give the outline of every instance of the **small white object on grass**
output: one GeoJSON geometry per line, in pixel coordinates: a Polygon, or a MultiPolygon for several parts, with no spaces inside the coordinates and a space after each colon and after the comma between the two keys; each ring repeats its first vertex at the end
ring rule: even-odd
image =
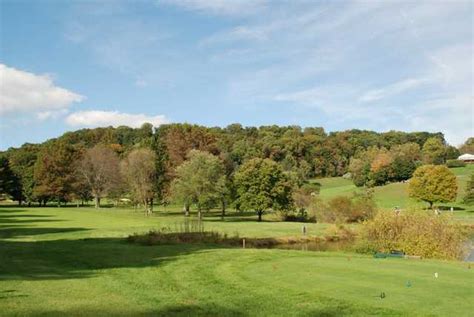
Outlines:
{"type": "Polygon", "coordinates": [[[438,273],[436,271],[434,274],[435,279],[436,278],[438,278],[438,273]]]}

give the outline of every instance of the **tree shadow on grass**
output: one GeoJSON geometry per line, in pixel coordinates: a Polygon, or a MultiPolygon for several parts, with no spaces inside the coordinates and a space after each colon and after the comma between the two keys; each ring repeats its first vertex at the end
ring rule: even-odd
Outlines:
{"type": "MultiPolygon", "coordinates": [[[[455,207],[444,205],[440,205],[436,207],[439,208],[437,209],[444,211],[449,211],[452,207],[453,209],[453,210],[457,211],[461,211],[465,210],[465,208],[459,207],[455,206],[457,207],[455,207]]],[[[427,208],[428,210],[431,208],[427,208]]]]}
{"type": "Polygon", "coordinates": [[[55,219],[15,219],[15,217],[9,217],[11,218],[5,217],[1,217],[0,215],[0,224],[20,224],[37,223],[56,222],[60,222],[65,221],[67,220],[55,219]]]}
{"type": "MultiPolygon", "coordinates": [[[[204,218],[205,223],[206,222],[231,222],[235,223],[240,222],[248,222],[257,223],[258,221],[258,216],[255,214],[257,213],[253,213],[249,216],[237,216],[231,217],[225,216],[224,219],[220,218],[214,218],[208,219],[210,218],[204,218]]],[[[278,220],[266,219],[264,214],[262,217],[262,223],[265,222],[269,223],[282,222],[278,220]]]]}
{"type": "Polygon", "coordinates": [[[20,237],[31,236],[45,234],[49,234],[64,233],[82,231],[87,231],[91,229],[78,227],[60,228],[38,227],[29,227],[17,225],[18,226],[0,226],[0,239],[10,239],[20,237]]]}
{"type": "Polygon", "coordinates": [[[0,214],[13,213],[24,212],[28,211],[25,209],[19,209],[19,206],[7,206],[1,205],[0,208],[0,214]]]}
{"type": "Polygon", "coordinates": [[[52,227],[37,227],[27,226],[43,223],[65,222],[66,220],[48,215],[22,214],[17,214],[26,210],[17,209],[15,210],[9,210],[9,212],[15,212],[10,214],[5,214],[3,209],[0,213],[0,239],[10,239],[12,238],[44,234],[63,233],[77,231],[84,231],[90,229],[74,227],[70,228],[52,227]]]}
{"type": "MultiPolygon", "coordinates": [[[[75,278],[86,278],[94,275],[96,270],[116,268],[136,268],[162,265],[180,256],[216,247],[204,245],[180,245],[144,246],[128,243],[125,239],[117,238],[90,238],[78,240],[54,240],[30,242],[26,241],[0,241],[0,280],[49,280],[75,278]]],[[[63,228],[57,230],[81,230],[81,228],[63,228]]],[[[41,228],[51,230],[53,228],[41,228]]],[[[32,230],[34,228],[25,228],[32,230]]]]}
{"type": "Polygon", "coordinates": [[[250,316],[237,310],[231,309],[217,305],[177,305],[175,306],[166,306],[152,313],[153,315],[162,316],[250,316]]]}
{"type": "Polygon", "coordinates": [[[54,217],[51,215],[33,214],[23,214],[17,215],[13,214],[3,214],[3,210],[1,213],[0,211],[0,219],[19,218],[49,218],[54,217]]]}
{"type": "Polygon", "coordinates": [[[0,291],[0,300],[5,299],[18,298],[27,297],[29,296],[25,294],[21,294],[16,290],[3,290],[5,291],[0,291]]]}
{"type": "Polygon", "coordinates": [[[186,305],[182,305],[170,306],[166,306],[162,308],[153,310],[140,310],[133,312],[127,311],[129,312],[111,311],[105,312],[102,310],[83,309],[79,308],[71,310],[70,309],[60,310],[54,310],[39,312],[28,315],[37,317],[42,316],[106,316],[122,317],[135,316],[141,317],[150,316],[203,316],[210,317],[233,316],[237,317],[246,316],[250,316],[250,314],[245,314],[236,310],[217,305],[186,305]]]}

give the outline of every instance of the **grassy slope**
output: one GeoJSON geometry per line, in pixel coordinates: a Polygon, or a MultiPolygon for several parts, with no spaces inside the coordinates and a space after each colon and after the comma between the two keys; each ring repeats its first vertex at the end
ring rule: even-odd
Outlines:
{"type": "MultiPolygon", "coordinates": [[[[441,315],[469,316],[472,306],[470,299],[474,291],[472,283],[474,272],[464,263],[433,261],[413,261],[397,259],[375,259],[365,256],[334,253],[277,250],[227,249],[201,245],[159,246],[150,247],[127,244],[120,237],[177,220],[177,216],[162,216],[150,218],[128,211],[98,211],[70,208],[11,208],[0,208],[0,303],[2,316],[25,315],[66,315],[84,316],[111,315],[118,316],[141,315],[218,315],[222,316],[271,315],[320,315],[331,316],[354,315],[441,315]],[[385,291],[385,300],[376,296],[385,291]],[[433,277],[434,271],[439,273],[439,279],[433,277]],[[406,287],[408,279],[412,286],[406,287]]],[[[298,224],[212,221],[214,226],[230,229],[248,230],[249,234],[267,235],[274,232],[282,233],[293,232],[298,224]]]]}
{"type": "MultiPolygon", "coordinates": [[[[394,183],[375,188],[375,198],[378,204],[381,208],[392,209],[396,206],[403,208],[414,206],[426,206],[409,198],[407,190],[408,183],[394,183]]],[[[321,184],[321,197],[328,199],[340,195],[352,195],[355,191],[360,190],[353,184],[351,180],[344,179],[340,176],[335,178],[327,178],[315,180],[317,182],[321,184]]],[[[455,168],[451,169],[458,179],[458,197],[456,203],[452,204],[444,204],[462,209],[462,212],[457,212],[458,217],[467,217],[474,212],[474,206],[467,206],[461,203],[464,195],[467,181],[470,174],[474,172],[474,164],[472,164],[462,168],[455,168]]]]}

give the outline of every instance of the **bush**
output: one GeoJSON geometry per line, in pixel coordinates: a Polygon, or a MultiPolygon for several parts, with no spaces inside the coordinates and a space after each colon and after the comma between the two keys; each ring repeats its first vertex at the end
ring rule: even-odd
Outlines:
{"type": "Polygon", "coordinates": [[[463,253],[463,245],[466,236],[459,224],[452,222],[448,215],[443,215],[439,216],[425,211],[407,211],[397,215],[392,212],[380,212],[371,220],[365,222],[361,230],[361,242],[358,248],[360,250],[375,252],[389,252],[392,250],[400,250],[410,255],[415,255],[427,258],[454,259],[460,258],[463,253]]]}
{"type": "Polygon", "coordinates": [[[324,235],[326,241],[334,242],[339,241],[353,241],[356,235],[354,231],[349,228],[344,226],[345,225],[331,225],[325,230],[324,235]]]}
{"type": "Polygon", "coordinates": [[[300,209],[296,210],[286,211],[280,212],[280,220],[290,222],[316,222],[316,221],[315,217],[311,217],[305,209],[300,209]]]}
{"type": "Polygon", "coordinates": [[[452,160],[447,160],[446,165],[447,167],[452,168],[461,167],[465,167],[466,165],[467,164],[463,161],[455,159],[450,159],[452,160]]]}
{"type": "Polygon", "coordinates": [[[372,193],[370,190],[362,194],[356,194],[352,197],[340,196],[335,197],[327,202],[320,200],[315,200],[309,209],[308,216],[310,218],[315,218],[317,222],[338,223],[350,223],[363,221],[372,218],[376,212],[376,206],[373,200],[372,193]]]}
{"type": "Polygon", "coordinates": [[[290,210],[280,211],[280,216],[281,220],[285,221],[308,222],[315,222],[315,219],[308,215],[308,209],[314,199],[319,192],[320,186],[316,184],[312,183],[306,183],[300,187],[293,190],[292,198],[293,200],[293,208],[290,210]]]}

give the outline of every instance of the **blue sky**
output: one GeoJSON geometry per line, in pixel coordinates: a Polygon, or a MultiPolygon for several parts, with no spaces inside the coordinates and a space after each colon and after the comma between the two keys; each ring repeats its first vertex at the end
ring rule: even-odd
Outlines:
{"type": "Polygon", "coordinates": [[[168,122],[187,122],[213,126],[223,126],[237,122],[247,125],[283,125],[322,126],[328,131],[355,128],[377,130],[442,131],[451,144],[457,145],[474,134],[473,79],[474,34],[473,27],[473,5],[471,1],[255,1],[240,0],[82,1],[0,1],[1,18],[0,60],[0,150],[27,142],[39,142],[67,131],[87,127],[124,124],[138,126],[145,121],[157,124],[168,122]]]}

